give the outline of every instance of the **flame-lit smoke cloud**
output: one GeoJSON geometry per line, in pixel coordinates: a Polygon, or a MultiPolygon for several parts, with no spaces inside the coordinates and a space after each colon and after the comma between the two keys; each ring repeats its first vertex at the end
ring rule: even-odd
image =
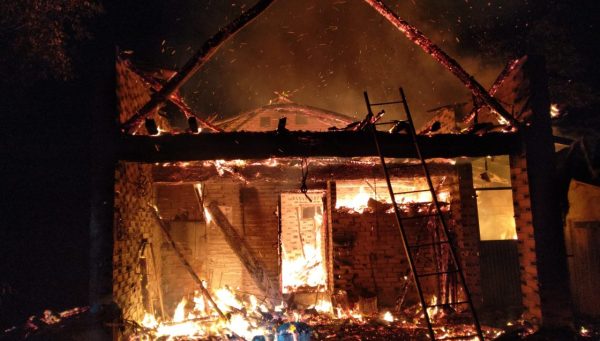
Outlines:
{"type": "MultiPolygon", "coordinates": [[[[398,87],[403,86],[417,121],[426,119],[428,109],[469,99],[469,91],[444,68],[409,41],[365,3],[359,0],[279,0],[257,19],[221,48],[217,55],[184,88],[184,95],[193,108],[204,114],[216,113],[221,117],[228,117],[266,104],[276,96],[274,92],[289,92],[294,102],[323,108],[361,118],[366,113],[362,92],[366,89],[373,100],[388,100],[398,98],[398,87]]],[[[250,6],[254,1],[197,1],[172,1],[162,20],[166,30],[161,38],[152,43],[157,52],[161,49],[159,59],[164,67],[179,67],[203,41],[239,14],[240,10],[250,6]]],[[[436,25],[424,5],[414,1],[388,1],[389,5],[401,16],[423,31],[458,61],[485,86],[490,85],[502,67],[501,63],[487,64],[476,53],[461,46],[461,37],[447,28],[436,25]]],[[[397,118],[398,108],[391,107],[386,110],[391,118],[397,118]]]]}

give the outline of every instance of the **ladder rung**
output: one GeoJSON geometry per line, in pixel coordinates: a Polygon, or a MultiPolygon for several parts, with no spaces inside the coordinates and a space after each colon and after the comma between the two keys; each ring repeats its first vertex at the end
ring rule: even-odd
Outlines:
{"type": "Polygon", "coordinates": [[[442,241],[431,243],[422,244],[410,245],[409,248],[419,248],[432,246],[445,244],[449,244],[449,241],[447,240],[443,240],[445,241],[442,241]]]}
{"type": "Polygon", "coordinates": [[[395,192],[394,195],[410,194],[413,193],[430,192],[429,188],[424,190],[417,190],[402,192],[395,192]]]}
{"type": "Polygon", "coordinates": [[[400,122],[405,122],[407,121],[403,121],[393,120],[394,121],[391,121],[379,122],[373,124],[377,126],[382,125],[387,125],[398,124],[400,122]]]}
{"type": "Polygon", "coordinates": [[[419,274],[415,277],[422,277],[433,276],[437,276],[447,274],[456,273],[460,272],[457,270],[453,270],[449,271],[435,272],[429,273],[419,274]]]}
{"type": "Polygon", "coordinates": [[[466,339],[475,337],[479,337],[479,335],[477,334],[469,334],[467,335],[457,336],[443,337],[445,338],[436,339],[437,341],[446,340],[453,340],[466,339]]]}
{"type": "Polygon", "coordinates": [[[425,307],[430,308],[445,306],[460,305],[464,304],[468,304],[471,302],[467,301],[458,301],[460,302],[444,303],[436,304],[432,305],[428,305],[425,307]]]}
{"type": "Polygon", "coordinates": [[[369,105],[374,106],[378,106],[394,104],[400,104],[404,102],[401,100],[397,101],[392,101],[386,102],[372,103],[369,105]]]}
{"type": "Polygon", "coordinates": [[[401,218],[402,220],[415,219],[430,217],[437,216],[439,215],[436,213],[431,213],[433,214],[415,215],[417,216],[403,217],[401,218]]]}
{"type": "Polygon", "coordinates": [[[396,164],[392,165],[386,165],[386,167],[388,170],[391,169],[401,169],[413,167],[418,167],[421,165],[417,164],[396,164]]]}

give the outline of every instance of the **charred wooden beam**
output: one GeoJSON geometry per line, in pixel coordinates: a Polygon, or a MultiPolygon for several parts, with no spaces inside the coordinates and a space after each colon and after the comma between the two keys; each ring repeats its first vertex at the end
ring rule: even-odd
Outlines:
{"type": "MultiPolygon", "coordinates": [[[[145,162],[165,162],[207,160],[260,159],[288,157],[359,157],[378,156],[371,133],[346,131],[328,132],[295,132],[283,134],[272,132],[236,132],[212,133],[192,135],[188,134],[153,136],[140,136],[122,135],[119,159],[126,161],[145,162]]],[[[521,149],[521,140],[518,133],[489,133],[482,135],[441,134],[428,136],[420,135],[418,141],[425,158],[448,158],[466,156],[476,157],[480,156],[513,154],[521,149]]],[[[408,135],[379,132],[379,139],[384,157],[407,158],[415,158],[414,144],[408,135]]]]}
{"type": "MultiPolygon", "coordinates": [[[[263,180],[289,182],[287,181],[298,182],[301,172],[299,165],[287,162],[276,166],[253,164],[240,167],[230,167],[231,174],[227,172],[221,176],[214,165],[202,163],[194,163],[183,166],[179,164],[169,164],[153,167],[153,182],[175,183],[180,182],[194,182],[205,181],[211,178],[219,176],[241,178],[248,180],[263,180]]],[[[364,163],[348,162],[341,159],[337,161],[323,162],[311,162],[308,167],[309,171],[307,180],[310,184],[330,180],[349,180],[361,178],[383,178],[382,168],[376,163],[364,163]]],[[[394,177],[407,177],[422,176],[422,165],[394,162],[388,163],[390,175],[394,177]]],[[[448,174],[453,171],[454,165],[450,163],[441,163],[435,162],[428,165],[433,176],[448,174]]]]}
{"type": "Polygon", "coordinates": [[[275,298],[279,298],[278,289],[272,282],[258,260],[255,258],[245,240],[239,235],[234,227],[230,223],[227,218],[220,209],[217,203],[213,201],[206,208],[210,214],[213,222],[220,228],[223,233],[228,244],[248,271],[254,280],[257,286],[269,297],[275,302],[275,298]]]}
{"type": "Polygon", "coordinates": [[[243,13],[236,19],[226,26],[222,28],[208,40],[201,47],[188,61],[179,72],[174,75],[158,92],[153,95],[151,100],[147,103],[126,122],[122,124],[122,129],[126,132],[131,132],[140,125],[144,118],[154,111],[159,105],[163,103],[201,68],[218,50],[225,42],[254,19],[268,7],[275,0],[259,0],[255,5],[243,13]]]}
{"type": "Polygon", "coordinates": [[[381,0],[363,0],[406,36],[410,40],[431,56],[453,74],[478,98],[494,110],[507,121],[514,125],[519,125],[515,119],[481,84],[476,81],[474,77],[467,73],[458,62],[447,54],[414,26],[401,18],[381,0]]]}
{"type": "Polygon", "coordinates": [[[188,272],[199,287],[201,291],[205,298],[209,301],[211,305],[219,315],[219,316],[225,320],[229,320],[223,313],[213,299],[209,291],[205,288],[204,284],[191,265],[187,260],[181,251],[177,246],[175,242],[169,232],[169,224],[162,219],[159,214],[157,209],[153,206],[149,205],[152,216],[160,227],[164,234],[166,240],[173,250],[184,267],[188,272]]]}

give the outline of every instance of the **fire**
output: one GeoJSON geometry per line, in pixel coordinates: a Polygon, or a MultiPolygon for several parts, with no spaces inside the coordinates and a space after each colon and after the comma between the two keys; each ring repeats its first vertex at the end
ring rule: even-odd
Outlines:
{"type": "Polygon", "coordinates": [[[314,308],[317,312],[332,314],[333,312],[333,307],[332,302],[328,299],[319,299],[317,303],[313,306],[310,308],[314,308]]]}
{"type": "MultiPolygon", "coordinates": [[[[385,321],[388,327],[412,333],[422,333],[424,327],[421,319],[414,320],[398,319],[389,310],[381,314],[364,315],[358,307],[342,309],[339,305],[334,309],[330,298],[320,298],[312,308],[324,314],[315,315],[301,310],[290,310],[284,303],[269,310],[253,295],[240,296],[229,288],[225,287],[213,292],[211,296],[220,308],[227,312],[227,319],[221,319],[200,293],[196,292],[193,298],[183,298],[175,310],[171,321],[159,321],[152,315],[147,313],[139,324],[145,328],[144,338],[137,336],[129,340],[166,340],[231,339],[248,341],[258,339],[272,340],[276,336],[275,332],[277,325],[283,325],[287,322],[306,323],[311,326],[329,324],[335,319],[344,320],[344,324],[353,325],[360,330],[361,326],[367,326],[375,320],[385,321]],[[273,315],[272,319],[264,317],[273,315]]],[[[440,337],[454,337],[462,335],[471,335],[475,333],[473,325],[464,324],[446,323],[443,314],[437,314],[438,308],[431,308],[427,310],[436,323],[434,327],[436,335],[440,337]]],[[[485,327],[484,332],[485,339],[493,339],[502,334],[502,330],[485,327]]],[[[431,299],[431,304],[437,304],[438,298],[434,295],[431,299]]],[[[580,333],[584,333],[588,330],[582,329],[580,333]]]]}
{"type": "Polygon", "coordinates": [[[215,293],[215,297],[218,307],[224,312],[228,312],[232,311],[231,307],[241,311],[243,307],[242,302],[237,299],[232,291],[227,287],[218,289],[215,293]]]}
{"type": "Polygon", "coordinates": [[[558,105],[559,104],[551,104],[550,110],[550,114],[551,118],[556,118],[560,117],[561,113],[560,109],[558,105]]]}
{"type": "Polygon", "coordinates": [[[147,329],[152,331],[155,338],[167,337],[167,339],[182,337],[192,338],[203,337],[210,335],[223,336],[234,334],[247,340],[252,340],[254,336],[267,335],[266,329],[258,325],[252,317],[259,315],[259,311],[266,310],[265,306],[259,303],[255,296],[250,296],[246,302],[240,299],[226,286],[215,291],[212,296],[218,306],[223,312],[232,313],[227,321],[221,320],[216,312],[207,305],[204,297],[197,291],[193,297],[194,307],[190,310],[189,302],[185,297],[180,301],[175,310],[171,321],[165,322],[158,321],[153,315],[146,313],[140,324],[147,329]]]}
{"type": "Polygon", "coordinates": [[[247,340],[252,340],[256,336],[261,336],[267,333],[265,330],[266,329],[254,327],[250,322],[250,321],[240,314],[233,314],[228,323],[228,329],[237,335],[242,337],[247,340]]]}
{"type": "MultiPolygon", "coordinates": [[[[435,306],[437,307],[427,308],[427,312],[430,317],[430,318],[434,317],[438,314],[439,310],[439,307],[435,306]]],[[[435,295],[433,295],[430,305],[436,305],[438,302],[437,296],[435,295]]]]}
{"type": "MultiPolygon", "coordinates": [[[[340,181],[337,188],[336,209],[347,208],[357,213],[363,213],[368,207],[368,203],[370,199],[376,200],[383,203],[391,204],[391,199],[388,192],[387,185],[382,181],[375,186],[371,186],[357,185],[351,182],[346,183],[340,181]]],[[[432,202],[432,198],[431,194],[427,189],[427,185],[424,181],[416,180],[408,182],[393,181],[392,186],[396,193],[406,192],[410,193],[396,195],[395,197],[397,204],[422,203],[432,202]]],[[[450,193],[446,190],[437,190],[438,201],[443,202],[448,202],[450,198],[450,193]]],[[[442,184],[445,179],[441,179],[442,184]]]]}
{"type": "Polygon", "coordinates": [[[361,186],[357,194],[353,196],[341,197],[337,197],[336,208],[344,207],[349,208],[358,213],[363,213],[368,206],[368,202],[371,196],[365,192],[364,186],[361,186]]]}
{"type": "Polygon", "coordinates": [[[392,314],[388,311],[386,311],[383,316],[383,320],[389,322],[393,322],[394,320],[394,318],[392,314]]]}
{"type": "Polygon", "coordinates": [[[184,320],[185,316],[185,307],[187,303],[187,301],[184,297],[177,306],[175,312],[173,316],[173,322],[181,322],[184,320]]]}
{"type": "Polygon", "coordinates": [[[314,240],[304,240],[301,254],[295,257],[282,246],[282,264],[281,269],[283,293],[287,293],[303,287],[322,288],[326,288],[327,280],[327,273],[323,258],[321,233],[323,222],[323,217],[319,214],[315,214],[314,218],[315,234],[314,240]]]}

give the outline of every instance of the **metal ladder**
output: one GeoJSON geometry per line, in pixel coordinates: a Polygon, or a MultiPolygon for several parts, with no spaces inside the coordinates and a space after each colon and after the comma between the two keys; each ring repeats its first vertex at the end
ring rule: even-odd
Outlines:
{"type": "Polygon", "coordinates": [[[373,115],[372,107],[398,104],[402,104],[406,117],[406,121],[393,121],[394,129],[400,127],[407,131],[413,143],[415,153],[420,162],[424,177],[426,178],[428,189],[412,191],[396,192],[391,183],[388,167],[381,149],[376,125],[389,124],[391,123],[375,123],[370,119],[366,128],[372,131],[373,137],[381,163],[392,204],[400,232],[402,241],[411,272],[413,275],[414,283],[418,293],[426,324],[431,340],[464,340],[476,338],[483,341],[484,339],[480,324],[462,270],[460,262],[457,257],[453,242],[432,182],[428,166],[419,146],[416,132],[403,89],[399,89],[401,99],[398,101],[371,103],[365,90],[364,97],[368,111],[367,118],[381,117],[382,111],[377,116],[373,115]],[[428,309],[443,307],[450,308],[465,307],[469,310],[474,331],[468,334],[436,337],[436,330],[428,309]],[[462,287],[465,299],[461,301],[457,300],[451,302],[430,304],[426,303],[422,282],[424,278],[436,277],[439,283],[444,275],[454,275],[458,277],[457,285],[462,287]],[[416,244],[410,244],[406,231],[404,221],[421,218],[435,219],[441,224],[439,239],[433,242],[423,243],[417,240],[416,244]],[[419,214],[404,218],[395,196],[421,192],[430,192],[432,199],[433,207],[429,206],[429,210],[424,214],[419,214]],[[427,271],[418,268],[415,257],[423,249],[432,248],[432,254],[445,247],[449,256],[447,268],[441,271],[427,271]]]}

